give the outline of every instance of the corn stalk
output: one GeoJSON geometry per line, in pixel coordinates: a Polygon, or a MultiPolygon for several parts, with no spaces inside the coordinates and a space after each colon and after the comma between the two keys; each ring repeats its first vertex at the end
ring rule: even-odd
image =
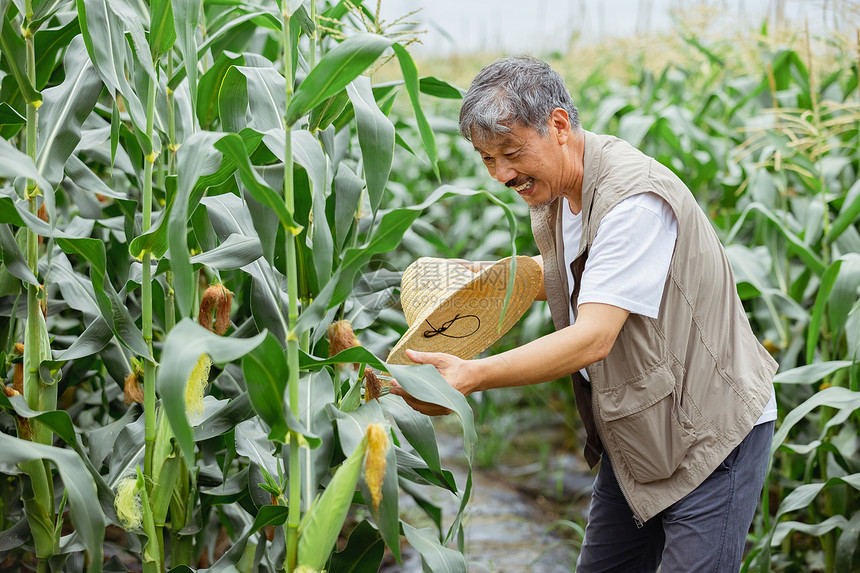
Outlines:
{"type": "MultiPolygon", "coordinates": [[[[51,358],[45,321],[40,301],[40,291],[44,292],[45,285],[29,284],[27,288],[27,317],[24,348],[24,394],[30,407],[38,411],[56,410],[57,392],[55,384],[46,384],[42,381],[39,370],[42,360],[51,358]]],[[[23,499],[34,541],[39,572],[48,571],[48,560],[56,551],[59,542],[58,527],[54,522],[55,516],[54,492],[52,475],[46,461],[32,460],[21,464],[22,469],[30,478],[30,491],[24,494],[23,499]]],[[[36,30],[32,26],[33,9],[31,0],[27,0],[25,7],[26,12],[22,32],[26,47],[26,67],[27,81],[33,86],[36,82],[34,34],[36,30]]],[[[28,101],[26,120],[26,153],[35,162],[39,101],[28,101]]],[[[43,444],[50,445],[53,434],[49,428],[38,422],[33,421],[21,425],[25,430],[24,438],[43,444]]],[[[27,227],[27,265],[38,280],[39,238],[35,231],[27,227]]],[[[41,194],[35,181],[27,181],[27,196],[30,213],[36,216],[39,208],[36,199],[41,194]]]]}

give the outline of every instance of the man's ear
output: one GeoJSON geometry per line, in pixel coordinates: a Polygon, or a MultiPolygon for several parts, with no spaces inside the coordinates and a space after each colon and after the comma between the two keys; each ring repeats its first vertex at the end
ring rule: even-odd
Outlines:
{"type": "Polygon", "coordinates": [[[548,123],[550,135],[558,139],[560,144],[565,144],[570,136],[571,128],[568,113],[563,108],[555,108],[550,115],[548,123]]]}

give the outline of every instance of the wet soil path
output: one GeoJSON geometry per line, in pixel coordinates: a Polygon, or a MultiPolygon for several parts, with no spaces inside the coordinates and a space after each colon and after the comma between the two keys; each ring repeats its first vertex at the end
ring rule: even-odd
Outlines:
{"type": "MultiPolygon", "coordinates": [[[[581,538],[570,522],[584,523],[590,489],[593,477],[585,462],[562,448],[536,462],[534,452],[521,452],[514,460],[502,462],[492,470],[474,468],[472,494],[465,516],[465,552],[469,573],[517,573],[534,571],[544,573],[568,573],[573,571],[581,538]]],[[[465,486],[467,469],[462,450],[462,438],[443,428],[436,433],[444,467],[454,474],[459,488],[465,486]]],[[[437,488],[429,488],[424,492],[442,509],[444,526],[448,526],[456,513],[459,501],[452,495],[437,488]]],[[[402,568],[393,563],[380,569],[384,573],[421,571],[420,555],[404,544],[404,562],[402,568]]],[[[402,496],[401,501],[405,519],[420,512],[408,496],[402,496]]]]}

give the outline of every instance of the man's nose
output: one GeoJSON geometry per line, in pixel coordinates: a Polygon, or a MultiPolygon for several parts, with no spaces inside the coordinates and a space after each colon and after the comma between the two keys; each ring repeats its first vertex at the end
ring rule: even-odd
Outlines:
{"type": "Polygon", "coordinates": [[[511,165],[508,161],[503,158],[500,158],[495,161],[494,169],[492,169],[490,173],[492,177],[501,183],[506,183],[514,179],[519,174],[511,165]]]}

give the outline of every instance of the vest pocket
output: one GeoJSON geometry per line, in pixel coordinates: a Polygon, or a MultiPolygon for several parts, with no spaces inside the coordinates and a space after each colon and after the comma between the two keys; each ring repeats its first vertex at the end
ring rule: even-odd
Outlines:
{"type": "Polygon", "coordinates": [[[647,483],[670,477],[679,466],[689,448],[695,440],[691,422],[679,407],[674,378],[667,365],[660,364],[642,377],[620,386],[596,390],[599,412],[610,435],[608,441],[622,457],[625,464],[639,483],[647,483]]]}

